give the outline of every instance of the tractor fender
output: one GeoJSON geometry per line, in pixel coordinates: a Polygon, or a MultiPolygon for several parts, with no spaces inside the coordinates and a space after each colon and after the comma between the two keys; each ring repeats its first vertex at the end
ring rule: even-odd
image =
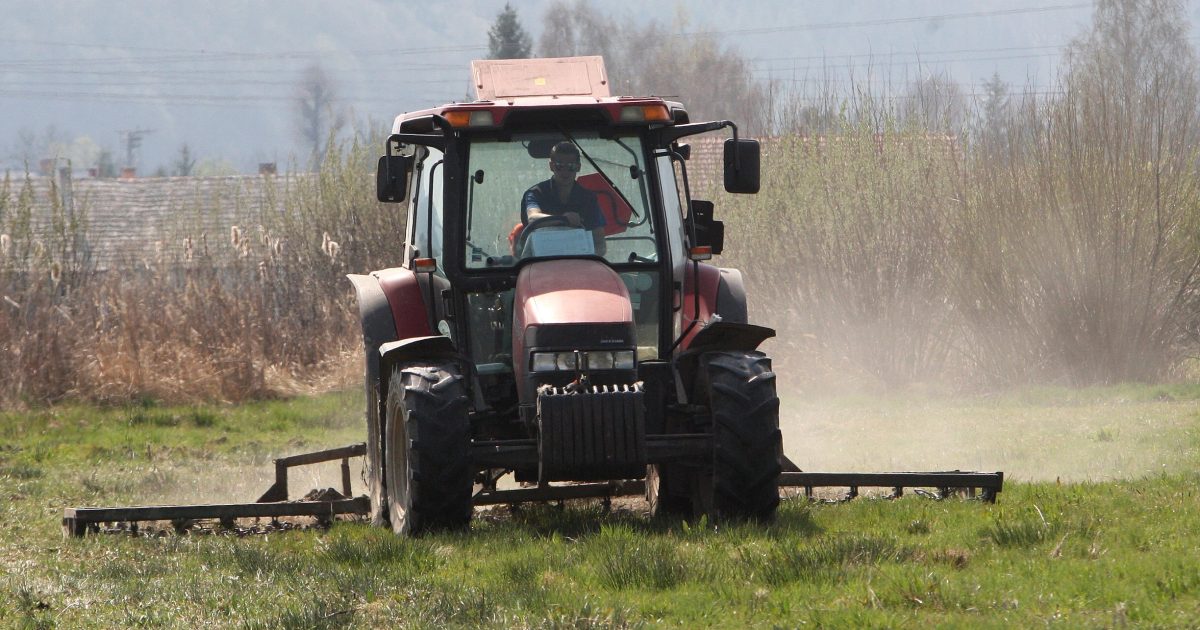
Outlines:
{"type": "Polygon", "coordinates": [[[365,351],[368,377],[378,375],[378,349],[383,343],[396,339],[396,330],[391,309],[381,286],[376,278],[366,275],[348,274],[347,277],[355,288],[365,351]]]}
{"type": "Polygon", "coordinates": [[[434,335],[429,319],[429,311],[416,273],[409,269],[399,267],[372,272],[371,276],[376,279],[389,305],[394,324],[394,335],[391,339],[404,339],[434,335]]]}
{"type": "Polygon", "coordinates": [[[445,360],[458,362],[462,360],[450,338],[440,335],[427,336],[410,338],[393,341],[382,344],[378,350],[380,365],[386,368],[408,361],[414,361],[445,360]]]}
{"type": "MultiPolygon", "coordinates": [[[[382,374],[391,374],[393,367],[409,362],[430,365],[437,363],[451,363],[457,366],[461,374],[468,379],[466,384],[467,388],[473,395],[473,403],[477,409],[486,408],[486,402],[482,399],[473,362],[459,352],[450,338],[442,335],[430,335],[432,336],[414,337],[383,343],[378,350],[378,360],[382,374]]],[[[381,379],[378,383],[379,401],[385,405],[388,393],[388,379],[381,379]]],[[[380,419],[384,421],[384,415],[380,415],[380,419]]]]}
{"type": "Polygon", "coordinates": [[[424,301],[415,273],[408,269],[395,268],[374,272],[369,275],[348,274],[348,278],[355,287],[363,336],[368,387],[380,379],[379,347],[390,341],[432,336],[424,301]]]}
{"type": "Polygon", "coordinates": [[[396,340],[425,337],[431,335],[425,307],[415,273],[408,269],[394,268],[375,272],[369,275],[349,274],[348,278],[355,288],[363,337],[365,360],[365,385],[367,420],[369,427],[381,427],[383,415],[382,406],[386,398],[386,381],[382,379],[381,347],[396,340]]]}
{"type": "Polygon", "coordinates": [[[746,292],[741,272],[735,269],[726,269],[703,263],[698,263],[699,281],[697,289],[696,273],[689,267],[685,272],[685,289],[682,298],[682,325],[686,330],[694,321],[699,319],[680,345],[684,349],[690,348],[696,336],[704,325],[711,322],[714,314],[719,315],[720,321],[735,324],[747,324],[748,320],[746,292]],[[696,296],[699,292],[699,317],[696,313],[696,296]]]}
{"type": "Polygon", "coordinates": [[[380,372],[379,346],[396,338],[396,329],[391,308],[380,284],[374,276],[350,274],[346,276],[355,288],[363,337],[365,360],[365,382],[367,402],[367,420],[369,424],[378,425],[380,416],[379,379],[380,372]]]}
{"type": "Polygon", "coordinates": [[[724,322],[744,324],[748,323],[748,314],[746,293],[741,272],[737,269],[719,268],[720,275],[716,301],[716,311],[721,317],[724,322]]]}
{"type": "Polygon", "coordinates": [[[701,360],[708,352],[730,352],[735,353],[754,352],[763,341],[775,336],[775,331],[770,328],[743,323],[720,321],[710,323],[702,328],[690,338],[689,346],[672,360],[672,366],[674,374],[677,399],[685,404],[694,394],[694,387],[701,360]]]}

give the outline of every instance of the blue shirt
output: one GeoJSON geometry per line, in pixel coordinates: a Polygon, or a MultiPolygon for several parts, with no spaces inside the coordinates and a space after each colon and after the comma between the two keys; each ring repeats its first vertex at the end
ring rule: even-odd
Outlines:
{"type": "Polygon", "coordinates": [[[553,216],[561,216],[568,212],[576,212],[579,216],[584,228],[590,230],[604,226],[606,222],[599,207],[596,194],[574,182],[567,200],[563,202],[554,186],[553,179],[548,179],[528,189],[523,196],[521,215],[522,222],[527,224],[529,208],[534,207],[540,208],[542,213],[553,216]]]}

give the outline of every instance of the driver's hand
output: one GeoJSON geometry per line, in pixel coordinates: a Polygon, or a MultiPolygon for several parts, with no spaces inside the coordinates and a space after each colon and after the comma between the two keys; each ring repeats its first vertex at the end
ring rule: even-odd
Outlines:
{"type": "Polygon", "coordinates": [[[574,212],[567,212],[562,215],[567,221],[570,226],[575,227],[582,227],[582,222],[580,217],[578,213],[574,212]]]}

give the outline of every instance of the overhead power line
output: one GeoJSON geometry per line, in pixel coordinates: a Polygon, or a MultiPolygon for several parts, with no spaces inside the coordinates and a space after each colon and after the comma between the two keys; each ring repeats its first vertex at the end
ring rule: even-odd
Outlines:
{"type": "MultiPolygon", "coordinates": [[[[453,46],[373,49],[329,50],[243,51],[134,46],[9,37],[0,38],[0,42],[117,51],[130,51],[170,53],[172,61],[196,60],[201,58],[214,59],[219,57],[276,58],[322,57],[334,54],[346,54],[358,56],[439,54],[488,49],[485,44],[466,44],[453,46]]],[[[712,35],[716,36],[754,34],[795,31],[852,28],[917,22],[934,20],[938,21],[1039,13],[1089,8],[1093,5],[1089,2],[1069,4],[956,13],[950,13],[867,20],[734,29],[719,29],[682,33],[678,36],[712,35]]],[[[3,64],[91,61],[87,58],[78,58],[51,60],[38,58],[7,60],[3,64]]],[[[111,62],[132,61],[131,56],[106,59],[111,62]]]]}
{"type": "Polygon", "coordinates": [[[687,35],[732,35],[761,34],[796,31],[837,29],[887,25],[935,20],[939,21],[1035,13],[1039,13],[1086,8],[1092,8],[1092,2],[1052,6],[959,13],[875,19],[876,20],[819,23],[799,25],[701,31],[691,33],[687,35]]]}
{"type": "MultiPolygon", "coordinates": [[[[101,57],[74,56],[40,57],[0,60],[0,72],[8,72],[0,88],[0,98],[227,106],[290,101],[294,98],[276,88],[295,84],[283,78],[298,71],[298,64],[319,59],[329,67],[345,67],[347,76],[362,77],[356,73],[373,64],[354,64],[351,58],[440,55],[485,50],[487,46],[472,44],[448,46],[333,51],[303,50],[247,51],[136,46],[36,39],[0,38],[0,43],[100,51],[101,57]],[[196,87],[181,95],[176,88],[196,87]]],[[[1057,53],[972,56],[978,54],[1063,50],[1065,45],[1036,46],[834,55],[814,55],[749,59],[753,72],[761,78],[797,82],[796,74],[830,69],[865,67],[854,60],[869,60],[866,67],[883,68],[1054,57],[1057,53]],[[797,66],[796,61],[821,62],[797,66]],[[828,64],[831,59],[845,63],[828,64]]],[[[435,90],[451,92],[454,85],[469,85],[468,77],[446,79],[444,71],[460,69],[460,65],[430,61],[426,63],[384,64],[372,70],[371,80],[343,78],[348,95],[362,89],[372,95],[364,98],[345,96],[338,100],[353,104],[392,103],[396,100],[379,96],[378,87],[447,86],[435,90]]],[[[952,20],[1033,14],[1088,8],[1092,3],[1081,3],[849,21],[704,31],[685,35],[739,35],[865,27],[936,20],[952,20]]],[[[446,100],[462,99],[465,89],[446,100]]]]}

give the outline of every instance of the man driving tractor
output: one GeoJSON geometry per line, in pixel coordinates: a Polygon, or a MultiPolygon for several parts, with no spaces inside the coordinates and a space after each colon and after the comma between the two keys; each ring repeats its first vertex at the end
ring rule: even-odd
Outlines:
{"type": "Polygon", "coordinates": [[[562,217],[571,227],[580,227],[591,232],[596,253],[603,256],[605,252],[605,220],[598,203],[595,193],[577,184],[575,178],[581,167],[580,152],[574,144],[567,140],[555,145],[551,151],[549,165],[552,177],[533,186],[526,191],[522,200],[522,225],[527,225],[532,221],[547,217],[562,217]]]}

